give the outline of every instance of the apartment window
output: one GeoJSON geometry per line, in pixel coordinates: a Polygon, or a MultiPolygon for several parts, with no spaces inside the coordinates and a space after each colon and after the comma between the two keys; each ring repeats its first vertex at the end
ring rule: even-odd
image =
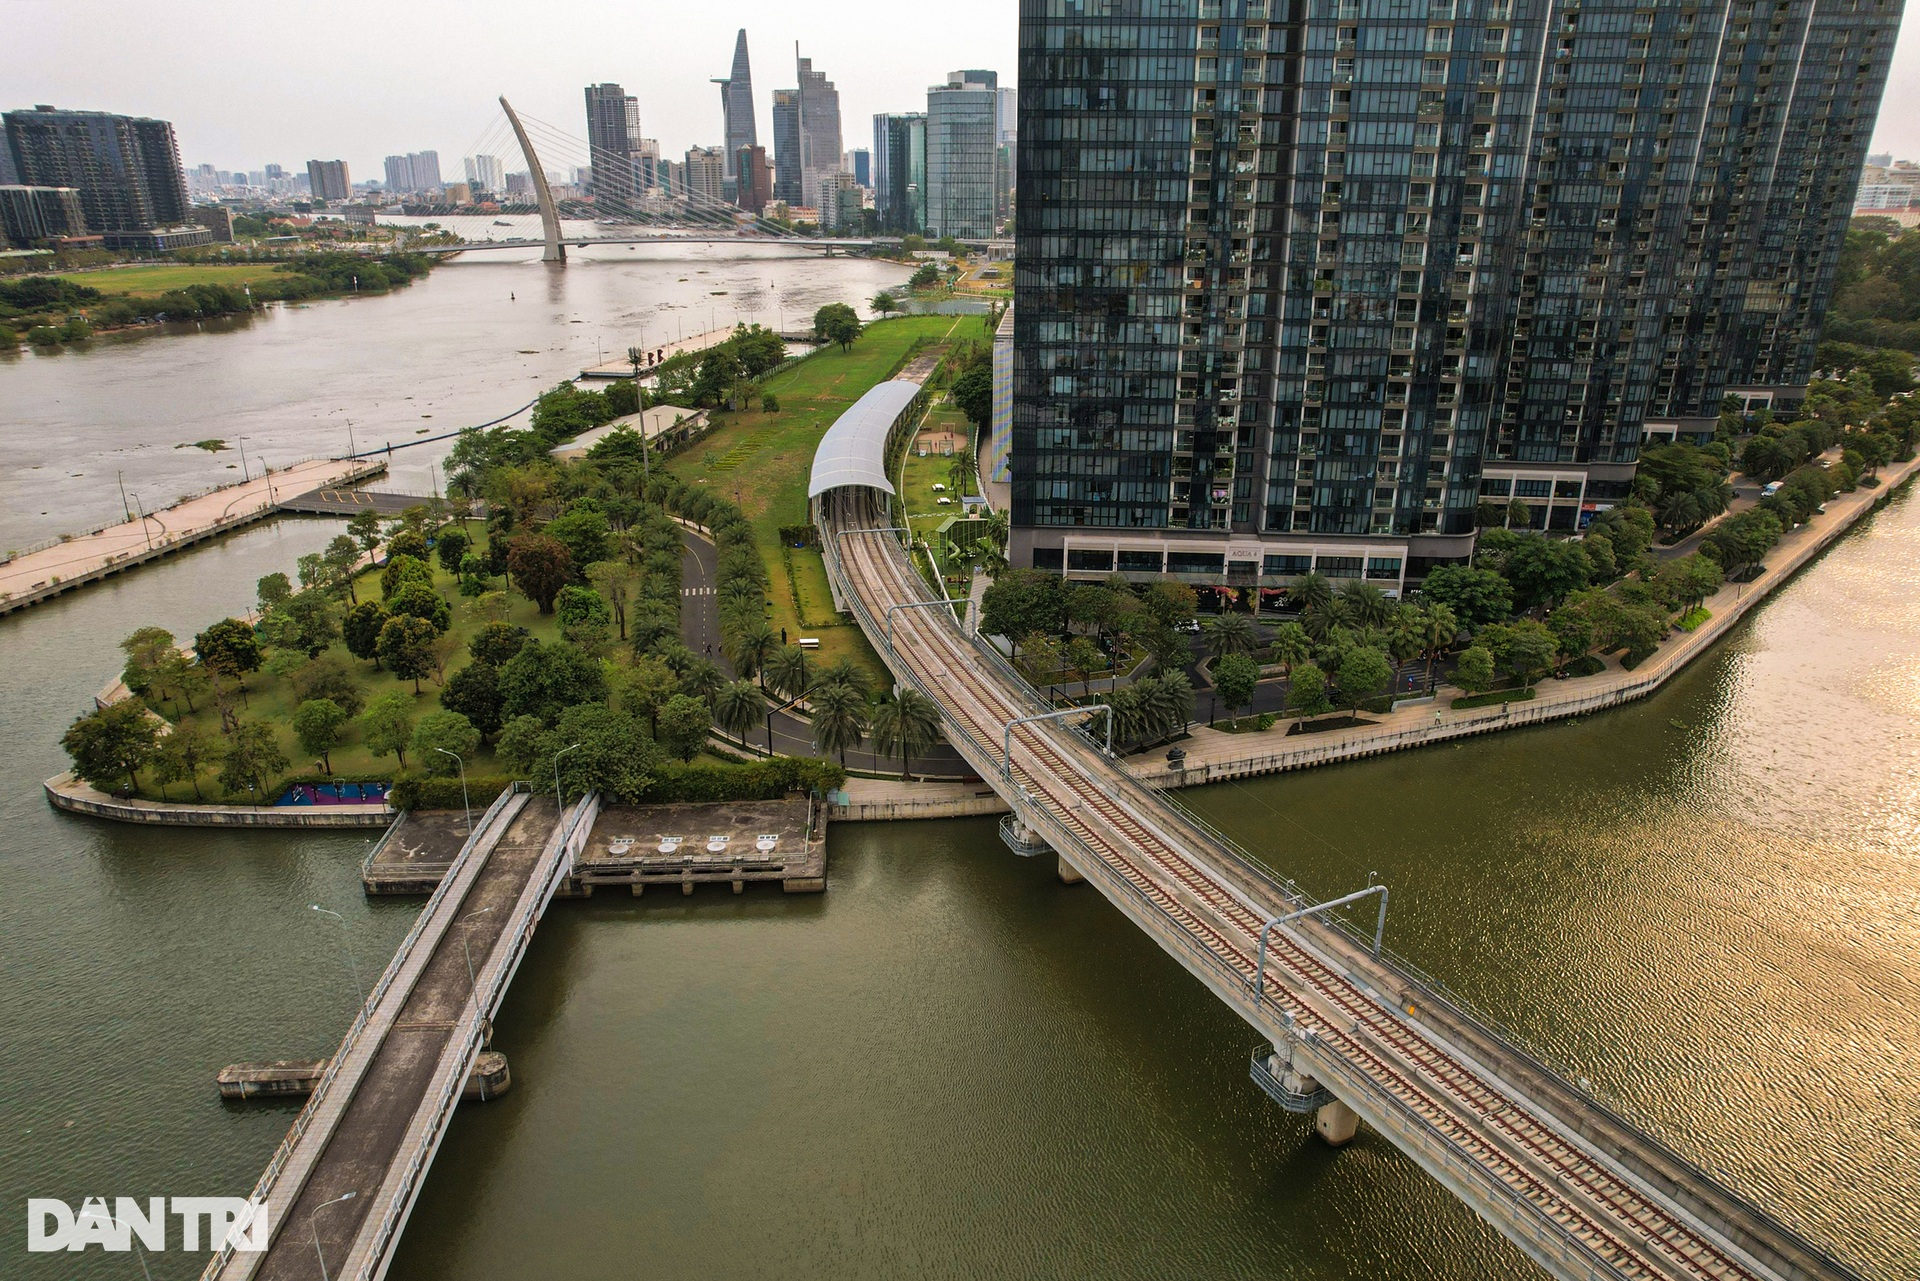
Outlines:
{"type": "Polygon", "coordinates": [[[1036,547],[1033,552],[1033,568],[1041,570],[1060,571],[1063,563],[1063,548],[1036,547]]]}
{"type": "Polygon", "coordinates": [[[1312,559],[1311,555],[1293,555],[1280,554],[1264,556],[1263,573],[1271,577],[1295,577],[1304,575],[1311,571],[1312,559]]]}
{"type": "Polygon", "coordinates": [[[1118,568],[1121,572],[1158,573],[1163,570],[1164,554],[1158,550],[1145,551],[1133,550],[1120,550],[1118,554],[1118,568]]]}
{"type": "Polygon", "coordinates": [[[1223,553],[1168,552],[1166,572],[1205,575],[1219,575],[1224,573],[1225,558],[1223,553]]]}
{"type": "Polygon", "coordinates": [[[1401,558],[1387,558],[1373,557],[1367,559],[1365,576],[1370,579],[1399,580],[1402,564],[1401,558]]]}
{"type": "Polygon", "coordinates": [[[1089,549],[1075,548],[1068,551],[1067,564],[1070,570],[1080,572],[1111,572],[1113,567],[1113,552],[1109,549],[1089,549]]]}
{"type": "Polygon", "coordinates": [[[1361,578],[1363,573],[1365,558],[1359,557],[1321,556],[1317,558],[1316,567],[1319,573],[1328,578],[1361,578]]]}

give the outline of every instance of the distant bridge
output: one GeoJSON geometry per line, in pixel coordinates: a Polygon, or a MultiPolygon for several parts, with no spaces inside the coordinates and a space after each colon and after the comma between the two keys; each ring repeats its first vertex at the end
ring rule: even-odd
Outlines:
{"type": "Polygon", "coordinates": [[[459,244],[422,247],[410,251],[425,254],[445,255],[483,250],[518,249],[541,249],[548,260],[564,262],[564,249],[604,245],[685,245],[730,244],[825,250],[830,256],[834,249],[866,249],[878,246],[899,246],[900,240],[761,235],[678,233],[658,232],[621,236],[558,237],[551,239],[516,238],[500,240],[467,241],[459,244]],[[558,247],[562,256],[555,258],[545,252],[551,247],[558,247]]]}

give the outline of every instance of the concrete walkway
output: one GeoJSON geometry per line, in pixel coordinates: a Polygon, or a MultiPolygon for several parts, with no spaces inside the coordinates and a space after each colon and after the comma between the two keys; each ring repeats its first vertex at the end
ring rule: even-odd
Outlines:
{"type": "Polygon", "coordinates": [[[278,502],[322,488],[335,486],[384,472],[387,464],[379,460],[315,459],[185,500],[166,509],[25,554],[0,565],[0,615],[24,607],[270,515],[278,502]]]}

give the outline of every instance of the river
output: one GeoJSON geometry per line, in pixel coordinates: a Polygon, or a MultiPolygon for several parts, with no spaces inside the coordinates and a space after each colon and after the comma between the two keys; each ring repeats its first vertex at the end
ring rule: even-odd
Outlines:
{"type": "MultiPolygon", "coordinates": [[[[1370,1135],[1333,1154],[1262,1097],[1245,1075],[1254,1036],[1092,891],[1008,854],[988,821],[835,828],[828,894],[790,898],[759,891],[564,902],[548,915],[501,1013],[495,1043],[513,1062],[513,1092],[458,1114],[390,1273],[396,1278],[1052,1276],[1525,1279],[1531,1267],[1394,1150],[1370,1135]]],[[[1920,811],[1920,504],[1902,494],[1652,700],[1575,723],[1191,794],[1186,799],[1285,873],[1332,895],[1378,875],[1394,889],[1389,943],[1667,1130],[1879,1276],[1920,1277],[1919,933],[1915,893],[1920,811]]],[[[185,634],[250,600],[253,580],[325,542],[333,521],[268,525],[0,621],[0,1185],[0,1277],[138,1277],[133,1259],[24,1254],[25,1198],[242,1194],[283,1135],[293,1107],[223,1104],[211,1079],[230,1060],[326,1054],[356,1001],[346,948],[365,977],[383,965],[418,904],[360,896],[361,836],[149,831],[56,815],[37,789],[62,764],[56,734],[117,665],[116,638],[150,620],[185,634]]],[[[11,394],[24,380],[96,406],[145,377],[178,392],[168,360],[224,371],[214,407],[230,413],[289,370],[304,345],[265,337],[340,316],[310,375],[355,404],[388,375],[324,361],[405,341],[416,295],[484,299],[496,278],[562,291],[518,345],[557,352],[549,379],[582,362],[573,292],[612,299],[594,270],[493,267],[478,254],[401,295],[278,314],[218,338],[152,339],[0,365],[20,448],[42,449],[63,412],[11,394]],[[391,308],[397,326],[373,325],[351,308],[391,308]],[[252,352],[274,352],[269,374],[238,367],[252,352]]],[[[489,352],[446,347],[448,385],[471,382],[474,416],[517,385],[489,352]]],[[[154,1277],[196,1276],[201,1256],[155,1256],[154,1277]]],[[[163,395],[138,402],[181,433],[190,417],[163,395]]]]}

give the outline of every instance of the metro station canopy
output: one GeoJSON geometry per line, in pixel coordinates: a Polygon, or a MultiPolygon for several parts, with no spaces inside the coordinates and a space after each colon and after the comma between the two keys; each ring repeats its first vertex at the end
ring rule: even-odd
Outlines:
{"type": "Polygon", "coordinates": [[[923,388],[916,382],[896,378],[873,387],[834,422],[822,439],[813,460],[808,496],[810,500],[829,490],[845,486],[867,486],[892,495],[896,492],[887,477],[885,464],[888,437],[895,423],[923,388]]]}

